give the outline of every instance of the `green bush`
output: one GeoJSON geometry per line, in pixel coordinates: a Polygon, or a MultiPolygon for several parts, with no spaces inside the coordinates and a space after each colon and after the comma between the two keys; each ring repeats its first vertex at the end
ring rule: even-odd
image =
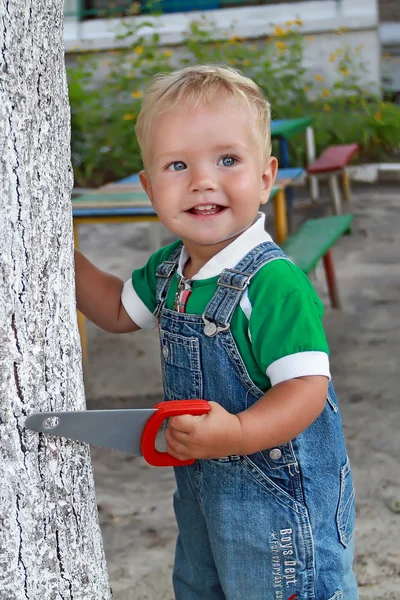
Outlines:
{"type": "MultiPolygon", "coordinates": [[[[357,142],[361,145],[361,159],[382,160],[400,150],[400,108],[366,92],[359,84],[360,74],[366,67],[359,58],[360,47],[352,51],[347,47],[341,47],[328,58],[336,67],[337,79],[328,89],[322,76],[311,77],[303,66],[304,38],[301,34],[301,21],[288,22],[285,27],[276,27],[271,37],[253,43],[235,36],[233,23],[231,39],[215,41],[214,24],[206,18],[190,22],[178,59],[172,50],[166,50],[159,46],[159,36],[155,31],[150,40],[142,35],[141,28],[154,26],[148,22],[132,29],[127,24],[119,37],[129,43],[127,48],[110,53],[107,62],[90,53],[79,57],[75,66],[68,69],[72,125],[72,157],[76,186],[97,186],[139,171],[142,165],[134,128],[145,88],[154,74],[190,64],[217,62],[237,68],[256,81],[271,102],[274,119],[310,116],[314,117],[316,143],[318,152],[329,144],[357,142]]],[[[305,165],[304,145],[296,138],[291,144],[292,163],[299,165],[305,165]]]]}

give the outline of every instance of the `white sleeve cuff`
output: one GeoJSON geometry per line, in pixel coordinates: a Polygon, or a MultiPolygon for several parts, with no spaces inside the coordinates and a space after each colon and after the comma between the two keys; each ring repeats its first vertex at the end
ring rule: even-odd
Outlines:
{"type": "Polygon", "coordinates": [[[142,301],[137,294],[132,284],[132,280],[130,278],[124,285],[121,295],[121,301],[126,311],[132,320],[142,329],[154,329],[157,325],[158,322],[156,317],[151,312],[142,301]]]}
{"type": "Polygon", "coordinates": [[[281,382],[304,376],[312,376],[321,375],[330,378],[329,357],[325,352],[317,351],[307,351],[289,355],[275,361],[267,368],[266,373],[271,382],[271,386],[275,386],[281,382]]]}

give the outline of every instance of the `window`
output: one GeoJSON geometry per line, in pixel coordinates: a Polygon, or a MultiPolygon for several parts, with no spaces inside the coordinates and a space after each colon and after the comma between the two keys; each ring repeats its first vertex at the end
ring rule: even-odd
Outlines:
{"type": "Polygon", "coordinates": [[[274,0],[132,0],[66,0],[66,15],[68,15],[68,6],[78,2],[78,7],[75,12],[80,20],[98,18],[104,18],[128,16],[158,12],[168,13],[198,11],[232,7],[251,6],[275,3],[274,0]]]}

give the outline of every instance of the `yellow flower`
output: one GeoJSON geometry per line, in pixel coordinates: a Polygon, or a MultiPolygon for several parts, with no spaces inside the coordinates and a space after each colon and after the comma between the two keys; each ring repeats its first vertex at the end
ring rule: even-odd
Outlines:
{"type": "Polygon", "coordinates": [[[331,53],[329,57],[329,61],[332,62],[334,62],[336,59],[336,55],[335,53],[331,53]]]}
{"type": "Polygon", "coordinates": [[[383,117],[383,115],[381,111],[377,111],[379,112],[375,113],[374,118],[378,121],[382,121],[383,117]]]}
{"type": "Polygon", "coordinates": [[[228,59],[228,63],[232,65],[236,64],[235,63],[234,59],[228,59]]]}
{"type": "Polygon", "coordinates": [[[247,59],[246,58],[243,62],[244,67],[245,66],[248,66],[252,63],[247,59]]]}
{"type": "Polygon", "coordinates": [[[355,48],[355,52],[358,53],[359,53],[364,46],[365,45],[361,44],[359,45],[355,48]]]}
{"type": "Polygon", "coordinates": [[[287,27],[292,27],[294,25],[294,21],[287,21],[286,24],[287,27]]]}
{"type": "Polygon", "coordinates": [[[134,48],[134,52],[139,55],[143,53],[144,50],[142,46],[139,45],[134,48]]]}
{"type": "Polygon", "coordinates": [[[236,34],[229,39],[229,43],[234,44],[238,42],[239,40],[239,36],[236,34]]]}
{"type": "Polygon", "coordinates": [[[142,98],[143,95],[141,91],[137,90],[133,92],[132,92],[131,96],[136,99],[138,99],[142,98]]]}
{"type": "Polygon", "coordinates": [[[322,82],[324,81],[324,77],[321,75],[317,74],[316,76],[315,74],[315,78],[318,82],[322,82]]]}
{"type": "Polygon", "coordinates": [[[127,13],[130,15],[136,15],[140,13],[141,9],[141,3],[137,1],[133,1],[131,5],[127,10],[127,13]]]}
{"type": "Polygon", "coordinates": [[[306,37],[307,42],[308,41],[313,42],[314,40],[314,36],[310,36],[312,35],[306,37]]]}
{"type": "Polygon", "coordinates": [[[323,107],[324,110],[328,112],[332,110],[331,106],[327,104],[324,104],[323,107]]]}
{"type": "Polygon", "coordinates": [[[276,26],[273,33],[274,33],[275,36],[285,36],[286,34],[286,33],[285,29],[280,26],[276,26]]]}
{"type": "Polygon", "coordinates": [[[284,42],[280,41],[279,41],[275,43],[275,45],[279,50],[284,51],[286,48],[286,44],[284,42]]]}
{"type": "Polygon", "coordinates": [[[344,76],[348,76],[349,75],[349,71],[346,67],[342,67],[341,69],[340,67],[340,71],[344,76]]]}
{"type": "Polygon", "coordinates": [[[303,21],[300,19],[296,19],[295,21],[296,25],[301,26],[303,26],[303,21]]]}
{"type": "Polygon", "coordinates": [[[324,89],[322,90],[322,94],[324,97],[328,97],[330,94],[329,89],[324,89]]]}
{"type": "Polygon", "coordinates": [[[305,93],[306,92],[310,91],[310,87],[309,86],[305,86],[304,89],[305,93]]]}
{"type": "Polygon", "coordinates": [[[126,113],[123,117],[123,119],[127,121],[132,120],[136,117],[135,116],[133,113],[126,113]]]}
{"type": "Polygon", "coordinates": [[[166,50],[164,54],[167,57],[171,57],[173,54],[174,53],[170,50],[166,50]]]}
{"type": "Polygon", "coordinates": [[[336,55],[339,56],[341,56],[343,54],[343,50],[340,48],[339,47],[336,51],[336,55]]]}

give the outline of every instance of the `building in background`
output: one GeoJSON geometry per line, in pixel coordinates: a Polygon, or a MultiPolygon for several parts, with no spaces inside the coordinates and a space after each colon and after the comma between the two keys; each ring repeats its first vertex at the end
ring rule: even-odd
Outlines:
{"type": "MultiPolygon", "coordinates": [[[[186,30],[189,22],[196,17],[196,11],[205,11],[215,22],[218,37],[230,37],[232,33],[231,24],[235,22],[235,33],[241,37],[252,39],[262,39],[273,33],[276,26],[284,26],[287,21],[296,18],[302,21],[302,32],[305,37],[305,65],[313,74],[323,74],[328,86],[335,79],[335,68],[328,58],[340,45],[361,49],[360,58],[368,68],[360,82],[366,87],[380,88],[382,80],[379,12],[377,0],[315,0],[311,1],[297,0],[156,0],[165,13],[155,18],[161,45],[177,47],[182,40],[182,32],[186,30]],[[339,40],[338,30],[342,32],[339,40]]],[[[121,46],[124,42],[115,38],[122,17],[146,21],[153,17],[145,14],[147,2],[120,0],[65,0],[65,45],[67,53],[91,50],[106,52],[121,46]]],[[[399,0],[380,0],[382,16],[387,9],[390,15],[392,3],[396,13],[400,13],[399,0]]]]}
{"type": "Polygon", "coordinates": [[[400,0],[379,0],[379,10],[380,24],[379,28],[382,51],[382,78],[384,87],[393,91],[396,101],[400,103],[400,0]]]}

